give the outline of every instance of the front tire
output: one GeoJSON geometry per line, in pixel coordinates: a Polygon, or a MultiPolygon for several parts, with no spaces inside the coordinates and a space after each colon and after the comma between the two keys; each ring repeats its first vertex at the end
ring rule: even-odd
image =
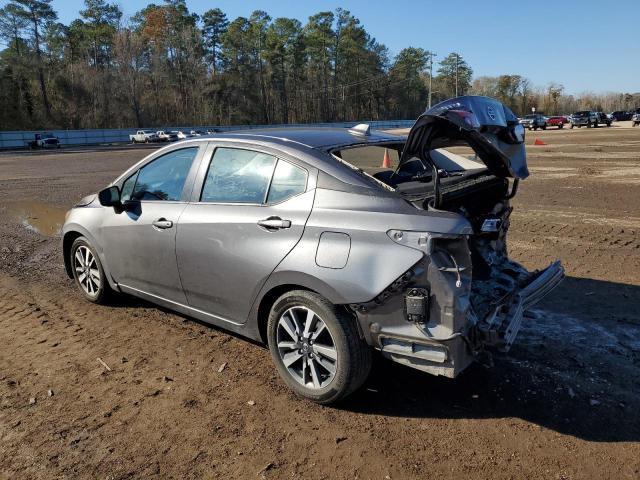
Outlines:
{"type": "Polygon", "coordinates": [[[111,292],[103,267],[97,254],[85,237],[78,237],[73,243],[70,250],[69,259],[76,285],[85,298],[91,302],[100,304],[105,303],[111,292]]]}
{"type": "Polygon", "coordinates": [[[341,306],[334,305],[315,292],[296,290],[287,293],[278,298],[272,308],[269,316],[267,330],[268,343],[272,358],[278,372],[287,385],[298,395],[320,404],[329,404],[339,401],[359,388],[365,381],[371,368],[372,356],[371,349],[360,336],[354,316],[341,306]]]}

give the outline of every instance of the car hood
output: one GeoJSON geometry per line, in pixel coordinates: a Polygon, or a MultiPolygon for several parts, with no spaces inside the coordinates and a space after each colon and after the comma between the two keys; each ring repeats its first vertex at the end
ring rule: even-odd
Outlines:
{"type": "Polygon", "coordinates": [[[409,132],[400,162],[400,166],[412,158],[417,157],[425,161],[426,153],[434,149],[462,145],[471,147],[493,175],[503,178],[507,177],[523,179],[529,175],[524,144],[524,129],[510,109],[495,99],[479,96],[462,96],[439,103],[419,117],[409,132]]]}

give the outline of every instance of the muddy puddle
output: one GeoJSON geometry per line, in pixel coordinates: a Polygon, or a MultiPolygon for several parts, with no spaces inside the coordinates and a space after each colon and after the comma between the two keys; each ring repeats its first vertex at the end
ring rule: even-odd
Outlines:
{"type": "Polygon", "coordinates": [[[21,224],[28,229],[47,236],[55,236],[59,234],[64,221],[66,210],[49,204],[38,201],[28,201],[11,202],[6,205],[8,212],[21,224]]]}

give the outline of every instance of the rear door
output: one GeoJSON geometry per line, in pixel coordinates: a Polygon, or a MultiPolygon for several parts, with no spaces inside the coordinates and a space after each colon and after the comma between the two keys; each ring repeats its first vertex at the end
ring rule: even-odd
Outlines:
{"type": "Polygon", "coordinates": [[[302,163],[269,150],[250,148],[241,145],[225,146],[212,144],[202,163],[192,198],[180,218],[177,235],[176,252],[183,288],[190,306],[234,323],[244,323],[257,293],[274,269],[299,241],[312,208],[317,171],[302,163]]]}

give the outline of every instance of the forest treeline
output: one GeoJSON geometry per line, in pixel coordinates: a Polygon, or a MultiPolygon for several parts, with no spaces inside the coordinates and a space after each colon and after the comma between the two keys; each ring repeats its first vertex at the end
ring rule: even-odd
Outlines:
{"type": "Polygon", "coordinates": [[[392,57],[388,49],[369,34],[359,20],[347,10],[323,11],[309,17],[305,24],[294,18],[271,18],[267,12],[256,10],[248,17],[229,18],[218,7],[199,14],[189,11],[185,0],[166,0],[160,4],[150,4],[126,20],[118,6],[103,0],[87,0],[77,19],[64,26],[48,0],[11,0],[0,11],[0,130],[51,128],[116,128],[167,125],[215,125],[297,123],[373,119],[414,119],[427,107],[430,85],[433,103],[460,94],[474,93],[498,97],[519,114],[528,113],[533,106],[549,114],[565,113],[584,108],[603,110],[631,109],[640,103],[640,95],[620,94],[569,96],[558,83],[544,88],[534,87],[529,80],[518,75],[473,78],[473,70],[457,52],[433,58],[428,50],[408,46],[392,57]]]}

